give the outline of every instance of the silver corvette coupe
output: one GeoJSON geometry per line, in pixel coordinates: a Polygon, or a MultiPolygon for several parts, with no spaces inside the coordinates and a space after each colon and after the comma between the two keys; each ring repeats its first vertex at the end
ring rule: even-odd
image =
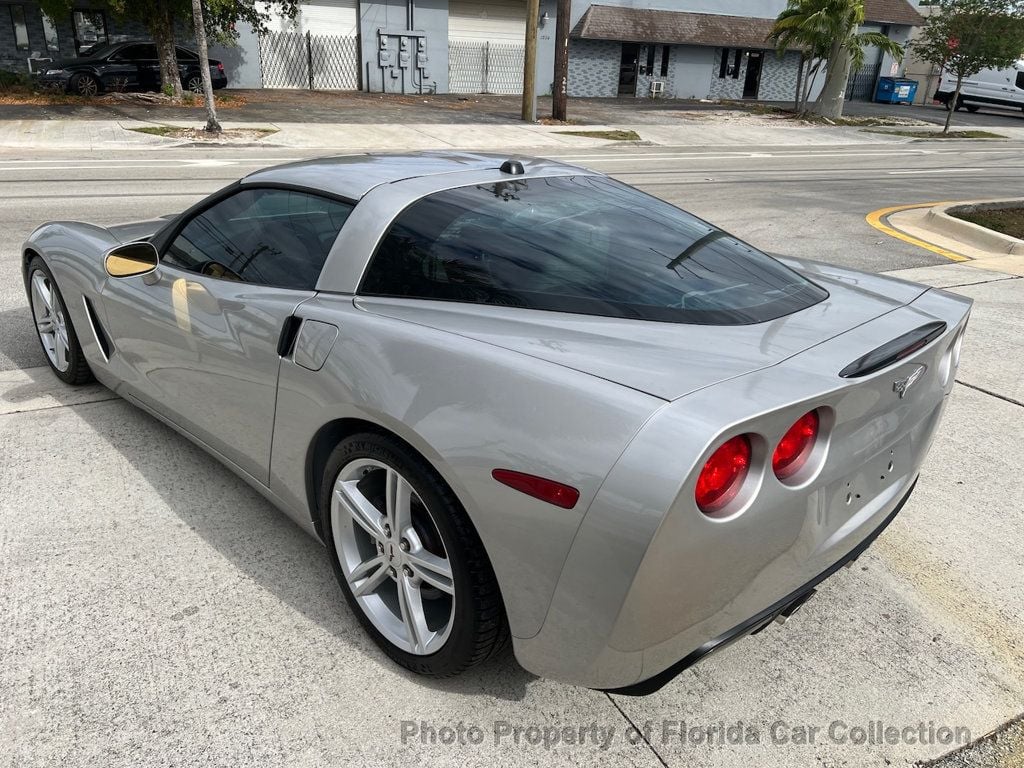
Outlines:
{"type": "Polygon", "coordinates": [[[971,302],[936,289],[820,263],[770,257],[696,217],[596,172],[544,160],[459,153],[339,156],[256,171],[177,216],[105,228],[71,221],[38,227],[24,245],[24,277],[40,342],[54,374],[72,386],[94,378],[202,446],[325,544],[345,598],[365,629],[395,662],[424,675],[452,676],[511,644],[520,664],[534,673],[594,688],[639,694],[655,690],[701,657],[796,611],[822,580],[858,556],[895,516],[912,491],[952,387],[971,302]]]}

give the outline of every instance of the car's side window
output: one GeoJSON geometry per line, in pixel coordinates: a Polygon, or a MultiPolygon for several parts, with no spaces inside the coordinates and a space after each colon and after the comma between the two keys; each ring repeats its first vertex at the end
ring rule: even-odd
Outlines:
{"type": "Polygon", "coordinates": [[[307,193],[283,189],[258,188],[242,190],[202,211],[184,226],[163,255],[164,263],[208,276],[286,288],[309,290],[314,288],[325,260],[353,206],[344,202],[307,193]]]}
{"type": "Polygon", "coordinates": [[[1018,89],[1024,89],[1024,72],[1017,72],[1016,76],[1016,80],[1015,84],[1018,89]]]}

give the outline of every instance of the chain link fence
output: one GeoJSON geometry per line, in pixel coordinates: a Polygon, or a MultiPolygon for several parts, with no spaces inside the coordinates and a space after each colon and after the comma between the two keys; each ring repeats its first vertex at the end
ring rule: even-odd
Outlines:
{"type": "Polygon", "coordinates": [[[449,93],[476,93],[517,94],[522,92],[524,57],[524,46],[512,43],[496,43],[459,40],[449,40],[449,93]]]}
{"type": "Polygon", "coordinates": [[[360,70],[358,40],[353,36],[315,35],[310,33],[270,31],[260,35],[259,42],[262,79],[265,88],[325,90],[360,90],[359,78],[360,70]]]}

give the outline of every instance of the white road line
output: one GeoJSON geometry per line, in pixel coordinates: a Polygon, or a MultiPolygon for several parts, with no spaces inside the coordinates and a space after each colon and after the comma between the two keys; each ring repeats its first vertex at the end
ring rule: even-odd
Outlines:
{"type": "Polygon", "coordinates": [[[1006,149],[953,150],[939,149],[912,149],[904,148],[896,150],[885,150],[810,152],[804,150],[796,152],[722,152],[714,153],[692,152],[618,154],[613,155],[601,154],[544,154],[548,159],[571,161],[611,161],[620,162],[650,160],[662,161],[673,158],[686,159],[774,159],[836,157],[876,157],[913,155],[918,156],[953,154],[961,155],[1016,154],[1016,152],[1006,149]]]}
{"type": "Polygon", "coordinates": [[[886,172],[890,175],[910,175],[925,174],[948,173],[979,172],[987,170],[993,170],[995,169],[973,168],[941,168],[939,169],[901,170],[891,170],[886,172]]]}

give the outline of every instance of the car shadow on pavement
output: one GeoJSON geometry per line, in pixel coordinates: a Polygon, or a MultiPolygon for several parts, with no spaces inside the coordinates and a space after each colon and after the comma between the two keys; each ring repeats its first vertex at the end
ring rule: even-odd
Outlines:
{"type": "MultiPolygon", "coordinates": [[[[171,428],[126,401],[116,398],[108,401],[79,403],[74,414],[88,425],[98,443],[112,447],[141,477],[140,487],[152,489],[171,512],[244,575],[332,635],[339,642],[367,658],[370,663],[390,667],[411,682],[442,692],[485,696],[517,701],[525,697],[528,684],[536,678],[519,667],[509,651],[458,677],[442,680],[424,678],[397,667],[367,636],[345,602],[323,546],[239,478],[171,428]],[[141,445],[161,448],[140,450],[141,445]]],[[[50,371],[35,338],[27,308],[0,312],[0,359],[14,362],[5,368],[20,368],[30,381],[5,392],[4,398],[16,397],[18,391],[47,393],[59,403],[75,406],[71,394],[77,390],[61,383],[50,371]]],[[[98,388],[105,397],[110,391],[98,388]]]]}

